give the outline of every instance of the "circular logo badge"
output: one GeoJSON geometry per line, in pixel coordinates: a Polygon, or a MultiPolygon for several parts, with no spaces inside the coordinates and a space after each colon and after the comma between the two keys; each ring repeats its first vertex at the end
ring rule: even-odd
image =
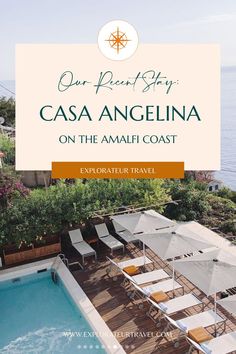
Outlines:
{"type": "Polygon", "coordinates": [[[104,56],[112,60],[123,60],[127,59],[133,55],[137,48],[138,44],[138,36],[136,31],[133,26],[128,23],[124,21],[118,20],[114,20],[104,25],[101,29],[98,36],[98,45],[100,50],[104,56]]]}

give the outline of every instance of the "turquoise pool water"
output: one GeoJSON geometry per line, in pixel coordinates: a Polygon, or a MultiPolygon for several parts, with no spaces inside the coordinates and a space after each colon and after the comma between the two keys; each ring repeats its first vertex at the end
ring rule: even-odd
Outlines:
{"type": "Polygon", "coordinates": [[[60,281],[55,285],[51,279],[51,273],[48,271],[42,273],[21,277],[23,278],[8,281],[0,282],[0,353],[19,354],[47,354],[61,353],[65,354],[86,353],[102,354],[106,353],[97,337],[94,334],[90,326],[76,306],[60,281]],[[69,335],[74,332],[73,336],[69,335]]]}

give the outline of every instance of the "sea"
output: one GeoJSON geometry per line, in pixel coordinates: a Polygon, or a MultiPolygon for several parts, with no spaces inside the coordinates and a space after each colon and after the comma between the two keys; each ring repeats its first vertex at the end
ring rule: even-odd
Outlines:
{"type": "Polygon", "coordinates": [[[225,185],[236,191],[236,66],[232,67],[225,67],[222,69],[221,82],[221,171],[215,173],[215,177],[223,181],[225,185]]]}
{"type": "MultiPolygon", "coordinates": [[[[223,181],[225,185],[236,191],[236,65],[231,67],[226,67],[222,68],[221,73],[221,171],[215,172],[215,178],[223,181]]],[[[0,81],[0,97],[2,96],[11,97],[15,91],[15,81],[11,80],[5,81],[0,81]],[[5,90],[6,87],[9,91],[5,90]],[[4,86],[5,88],[1,87],[4,86]]]]}

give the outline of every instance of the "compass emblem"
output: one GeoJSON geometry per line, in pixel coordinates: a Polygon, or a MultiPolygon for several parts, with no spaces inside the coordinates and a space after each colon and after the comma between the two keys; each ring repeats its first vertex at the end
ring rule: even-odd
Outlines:
{"type": "Polygon", "coordinates": [[[116,31],[111,33],[108,39],[104,40],[110,43],[111,48],[112,48],[116,50],[117,54],[119,54],[120,50],[126,47],[127,43],[131,40],[127,38],[126,33],[125,33],[121,31],[120,30],[118,26],[116,31]]]}
{"type": "Polygon", "coordinates": [[[136,31],[132,25],[124,21],[119,20],[115,20],[108,23],[103,26],[100,31],[98,37],[98,45],[100,50],[104,56],[112,60],[123,60],[127,59],[133,55],[137,48],[138,44],[138,36],[136,31]]]}

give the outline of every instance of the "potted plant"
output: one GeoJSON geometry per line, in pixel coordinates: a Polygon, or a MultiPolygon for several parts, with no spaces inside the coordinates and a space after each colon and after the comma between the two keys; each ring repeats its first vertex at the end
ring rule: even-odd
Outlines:
{"type": "Polygon", "coordinates": [[[4,246],[3,253],[4,257],[5,265],[10,265],[36,259],[47,256],[60,253],[61,251],[61,241],[59,235],[53,235],[51,236],[37,236],[35,240],[30,243],[25,242],[27,241],[22,241],[18,247],[15,245],[8,245],[4,246]]]}

